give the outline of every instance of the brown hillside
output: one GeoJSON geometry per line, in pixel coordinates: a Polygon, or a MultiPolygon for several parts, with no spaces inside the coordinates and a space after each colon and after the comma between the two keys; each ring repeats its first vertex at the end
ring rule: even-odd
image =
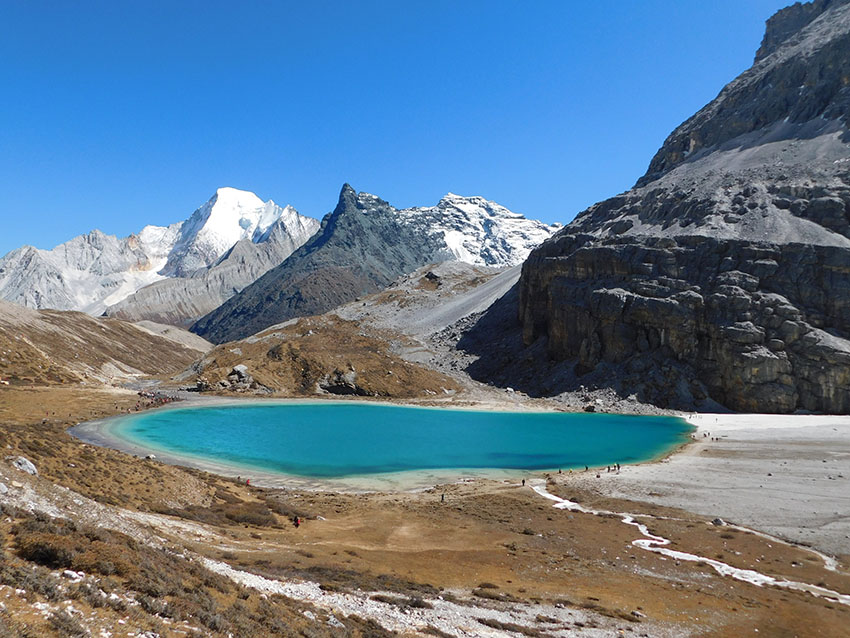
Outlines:
{"type": "Polygon", "coordinates": [[[457,383],[443,374],[423,368],[403,360],[389,351],[389,340],[365,332],[358,322],[345,320],[329,315],[306,318],[268,329],[244,340],[218,346],[196,366],[200,382],[212,390],[262,392],[286,396],[310,396],[323,393],[406,398],[453,393],[459,389],[457,383]],[[246,365],[248,379],[238,379],[232,373],[236,365],[246,365]]]}
{"type": "Polygon", "coordinates": [[[0,378],[14,385],[70,383],[106,383],[139,375],[170,374],[184,368],[199,356],[199,346],[187,347],[170,338],[157,335],[120,320],[91,317],[83,313],[51,310],[37,311],[6,302],[0,302],[0,378]]]}

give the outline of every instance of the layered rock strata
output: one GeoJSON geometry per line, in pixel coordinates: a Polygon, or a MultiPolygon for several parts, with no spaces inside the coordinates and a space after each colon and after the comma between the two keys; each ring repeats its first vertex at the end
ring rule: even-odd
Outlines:
{"type": "Polygon", "coordinates": [[[816,2],[772,20],[754,66],[722,90],[719,97],[672,133],[633,190],[593,206],[530,255],[520,281],[519,314],[526,345],[543,338],[551,358],[575,361],[576,374],[585,375],[605,362],[619,366],[620,376],[612,385],[630,379],[623,391],[646,389],[661,368],[686,371],[663,381],[677,387],[671,407],[693,407],[707,396],[734,410],[769,412],[804,410],[850,413],[850,144],[845,118],[850,102],[850,6],[845,2],[816,2]]]}

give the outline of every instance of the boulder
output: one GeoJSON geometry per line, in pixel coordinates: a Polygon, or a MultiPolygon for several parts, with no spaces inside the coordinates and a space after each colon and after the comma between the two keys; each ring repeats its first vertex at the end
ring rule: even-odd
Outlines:
{"type": "Polygon", "coordinates": [[[12,466],[18,470],[31,475],[38,475],[38,471],[34,464],[23,456],[11,456],[6,459],[12,466]]]}
{"type": "Polygon", "coordinates": [[[340,395],[347,395],[370,396],[370,392],[358,385],[356,371],[351,369],[344,371],[337,369],[333,373],[324,375],[317,385],[318,392],[325,392],[340,395]]]}

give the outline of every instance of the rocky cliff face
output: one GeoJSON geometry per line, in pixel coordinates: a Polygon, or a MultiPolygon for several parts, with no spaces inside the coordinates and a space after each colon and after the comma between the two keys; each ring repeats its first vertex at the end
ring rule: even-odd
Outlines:
{"type": "Polygon", "coordinates": [[[850,4],[824,1],[790,8],[771,20],[755,65],[724,88],[719,97],[671,133],[634,189],[588,209],[528,257],[520,282],[519,313],[526,345],[544,338],[550,357],[575,361],[575,372],[586,376],[603,363],[618,370],[616,384],[623,392],[636,392],[668,407],[691,408],[709,397],[735,410],[789,412],[798,409],[850,413],[850,147],[846,118],[850,110],[850,4]]]}
{"type": "Polygon", "coordinates": [[[430,263],[454,259],[482,265],[507,266],[520,264],[533,247],[552,234],[554,228],[514,213],[494,203],[478,197],[467,198],[449,194],[435,207],[398,210],[374,195],[355,192],[347,183],[342,189],[336,209],[325,217],[317,234],[284,262],[195,324],[191,330],[217,343],[243,338],[271,325],[296,317],[322,313],[365,294],[377,292],[402,275],[430,263]]]}

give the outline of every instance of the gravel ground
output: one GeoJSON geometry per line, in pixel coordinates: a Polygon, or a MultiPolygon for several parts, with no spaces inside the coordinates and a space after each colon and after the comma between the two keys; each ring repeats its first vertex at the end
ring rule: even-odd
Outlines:
{"type": "Polygon", "coordinates": [[[850,555],[850,417],[838,416],[702,414],[689,417],[690,422],[697,426],[696,443],[660,462],[624,467],[620,474],[603,474],[598,487],[612,496],[677,507],[761,530],[788,540],[809,545],[832,555],[850,555]]]}

